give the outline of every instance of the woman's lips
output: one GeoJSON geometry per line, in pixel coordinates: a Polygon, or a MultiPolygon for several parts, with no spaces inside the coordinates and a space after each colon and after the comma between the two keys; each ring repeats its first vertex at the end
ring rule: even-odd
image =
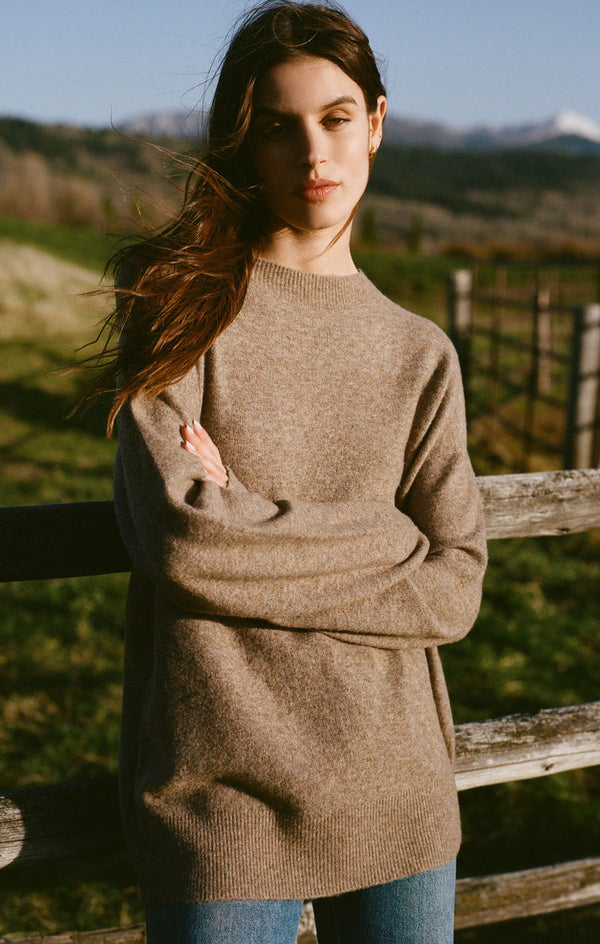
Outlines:
{"type": "Polygon", "coordinates": [[[307,181],[294,191],[295,195],[308,202],[321,202],[328,198],[337,188],[338,182],[326,179],[319,179],[312,181],[307,181]]]}

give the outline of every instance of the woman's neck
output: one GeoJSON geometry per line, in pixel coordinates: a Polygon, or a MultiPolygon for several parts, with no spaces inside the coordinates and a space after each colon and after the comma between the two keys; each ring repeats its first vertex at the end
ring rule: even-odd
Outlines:
{"type": "Polygon", "coordinates": [[[350,250],[350,226],[339,238],[335,239],[336,234],[329,231],[304,233],[292,232],[284,228],[269,234],[261,247],[259,254],[260,258],[290,268],[313,274],[326,275],[349,275],[357,272],[350,250]]]}

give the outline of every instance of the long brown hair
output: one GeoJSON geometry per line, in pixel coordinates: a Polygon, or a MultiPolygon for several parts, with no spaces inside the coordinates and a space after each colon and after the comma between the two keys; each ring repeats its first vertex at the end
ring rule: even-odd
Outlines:
{"type": "Polygon", "coordinates": [[[267,214],[250,152],[249,136],[254,88],[259,78],[272,66],[301,56],[312,55],[333,61],[362,88],[369,113],[376,109],[378,97],[385,94],[376,61],[365,34],[336,3],[320,4],[266,0],[243,17],[224,55],[210,112],[206,155],[191,168],[185,190],[182,208],[176,218],[156,235],[144,237],[114,254],[107,267],[114,275],[118,302],[115,310],[107,321],[108,340],[99,359],[101,369],[88,394],[92,399],[113,386],[119,376],[106,428],[109,436],[120,408],[135,394],[155,396],[187,373],[241,310],[252,269],[264,233],[267,214]],[[121,343],[111,348],[111,340],[118,336],[121,343]]]}

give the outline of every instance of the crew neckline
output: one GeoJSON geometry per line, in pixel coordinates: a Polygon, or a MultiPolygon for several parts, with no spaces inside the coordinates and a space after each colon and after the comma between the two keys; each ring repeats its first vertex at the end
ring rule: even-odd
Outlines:
{"type": "Polygon", "coordinates": [[[360,297],[364,297],[364,291],[371,284],[362,270],[344,275],[329,275],[307,272],[258,257],[254,263],[253,276],[258,281],[306,303],[322,302],[335,303],[355,302],[360,297]]]}

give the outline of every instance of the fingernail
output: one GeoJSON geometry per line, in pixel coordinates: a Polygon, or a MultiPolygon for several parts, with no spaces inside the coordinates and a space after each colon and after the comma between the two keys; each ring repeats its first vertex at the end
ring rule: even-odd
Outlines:
{"type": "Polygon", "coordinates": [[[196,449],[192,443],[186,441],[184,444],[184,448],[185,448],[189,451],[195,453],[197,452],[196,449]]]}
{"type": "Polygon", "coordinates": [[[200,430],[202,430],[202,427],[198,420],[194,420],[193,423],[194,427],[200,430]]]}

